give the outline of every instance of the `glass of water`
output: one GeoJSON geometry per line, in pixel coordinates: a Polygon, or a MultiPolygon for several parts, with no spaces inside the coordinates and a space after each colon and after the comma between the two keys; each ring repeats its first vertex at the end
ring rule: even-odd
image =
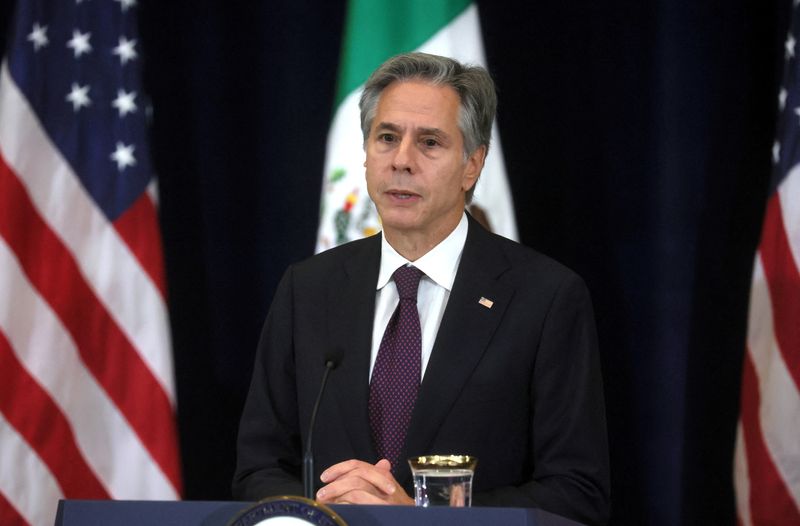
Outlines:
{"type": "Polygon", "coordinates": [[[475,457],[464,455],[427,455],[410,458],[409,462],[413,477],[415,493],[415,505],[423,507],[438,506],[470,507],[472,499],[472,481],[477,461],[475,457]]]}

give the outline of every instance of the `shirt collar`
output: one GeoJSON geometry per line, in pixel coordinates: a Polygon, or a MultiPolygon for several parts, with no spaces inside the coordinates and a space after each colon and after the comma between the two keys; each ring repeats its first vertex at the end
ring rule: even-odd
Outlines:
{"type": "Polygon", "coordinates": [[[466,213],[463,213],[460,221],[454,230],[442,241],[427,253],[412,263],[397,252],[388,242],[385,236],[382,236],[381,247],[381,260],[377,287],[379,291],[391,280],[392,275],[397,268],[407,264],[412,264],[438,285],[450,291],[452,287],[467,235],[468,223],[466,213]]]}

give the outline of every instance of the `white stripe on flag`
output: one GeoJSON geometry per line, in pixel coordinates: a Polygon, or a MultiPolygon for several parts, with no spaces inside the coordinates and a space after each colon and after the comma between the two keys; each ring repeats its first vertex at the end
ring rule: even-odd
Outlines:
{"type": "Polygon", "coordinates": [[[781,205],[783,222],[796,268],[800,269],[800,163],[789,172],[778,188],[778,192],[781,205]]]}
{"type": "Polygon", "coordinates": [[[58,500],[63,498],[63,492],[47,467],[0,412],[0,449],[0,490],[14,506],[24,519],[34,526],[51,526],[54,522],[58,500]],[[13,465],[15,470],[4,468],[13,465]]]}
{"type": "MultiPolygon", "coordinates": [[[[358,124],[360,121],[358,103],[362,90],[360,88],[346,96],[334,114],[332,123],[328,135],[324,174],[323,192],[321,196],[322,207],[316,252],[320,252],[341,244],[335,239],[334,226],[335,209],[347,202],[349,194],[354,191],[364,194],[355,196],[368,207],[361,217],[370,217],[374,215],[374,206],[368,197],[365,181],[365,169],[363,165],[365,158],[364,150],[359,150],[357,155],[355,148],[341,147],[339,145],[363,145],[363,137],[358,124]],[[342,169],[347,175],[344,183],[334,185],[328,184],[327,179],[337,169],[342,169]]],[[[362,225],[357,233],[358,237],[364,237],[369,234],[365,229],[370,228],[377,232],[381,228],[377,221],[370,220],[368,224],[362,225]]]]}
{"type": "Polygon", "coordinates": [[[800,427],[800,394],[788,370],[775,338],[773,320],[773,311],[765,275],[760,257],[756,257],[754,268],[750,299],[748,345],[755,369],[761,400],[759,416],[766,444],[778,470],[796,504],[800,507],[800,471],[787,472],[787,468],[796,468],[800,453],[800,442],[797,431],[800,427]]]}
{"type": "Polygon", "coordinates": [[[744,441],[744,435],[741,421],[739,421],[737,427],[734,463],[734,483],[735,487],[737,510],[737,515],[741,522],[738,526],[752,526],[750,503],[750,489],[746,448],[744,441]]]}
{"type": "MultiPolygon", "coordinates": [[[[49,395],[69,421],[80,452],[111,496],[118,499],[178,499],[175,490],[120,412],[84,365],[73,341],[56,315],[32,287],[4,239],[0,236],[0,289],[14,298],[14,303],[0,301],[0,328],[6,335],[17,358],[49,395]]],[[[27,473],[20,463],[24,458],[0,463],[0,473],[27,473]]]]}
{"type": "Polygon", "coordinates": [[[40,127],[38,120],[9,74],[6,61],[0,72],[0,152],[25,186],[41,216],[70,250],[90,286],[162,386],[173,406],[175,390],[165,303],[158,289],[86,191],[63,158],[40,127]],[[135,303],[128,300],[132,297],[140,298],[135,303]],[[125,279],[117,279],[121,274],[125,279]]]}
{"type": "Polygon", "coordinates": [[[155,178],[153,178],[148,185],[146,189],[147,194],[153,203],[155,208],[158,208],[159,204],[159,197],[158,180],[155,178]]]}

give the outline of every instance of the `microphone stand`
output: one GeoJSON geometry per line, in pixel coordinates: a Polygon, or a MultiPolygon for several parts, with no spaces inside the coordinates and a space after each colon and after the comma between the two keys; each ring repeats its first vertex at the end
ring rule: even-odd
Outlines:
{"type": "Polygon", "coordinates": [[[305,452],[303,458],[303,478],[304,497],[314,500],[314,465],[312,449],[312,441],[316,416],[323,394],[329,374],[335,368],[337,364],[332,358],[325,361],[325,369],[323,374],[319,392],[313,407],[309,425],[308,436],[305,452]]]}

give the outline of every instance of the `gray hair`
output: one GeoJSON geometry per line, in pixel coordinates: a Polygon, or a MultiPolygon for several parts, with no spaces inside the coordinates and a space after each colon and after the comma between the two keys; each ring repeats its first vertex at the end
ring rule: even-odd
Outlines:
{"type": "MultiPolygon", "coordinates": [[[[497,97],[494,82],[486,69],[479,66],[464,64],[450,58],[418,52],[395,55],[382,64],[367,80],[359,102],[363,140],[366,145],[382,91],[392,83],[413,80],[419,80],[435,85],[451,86],[458,94],[460,99],[459,121],[458,125],[463,137],[465,161],[479,146],[485,146],[488,153],[497,103],[497,97]]],[[[467,194],[467,202],[471,202],[474,185],[467,194]]]]}

